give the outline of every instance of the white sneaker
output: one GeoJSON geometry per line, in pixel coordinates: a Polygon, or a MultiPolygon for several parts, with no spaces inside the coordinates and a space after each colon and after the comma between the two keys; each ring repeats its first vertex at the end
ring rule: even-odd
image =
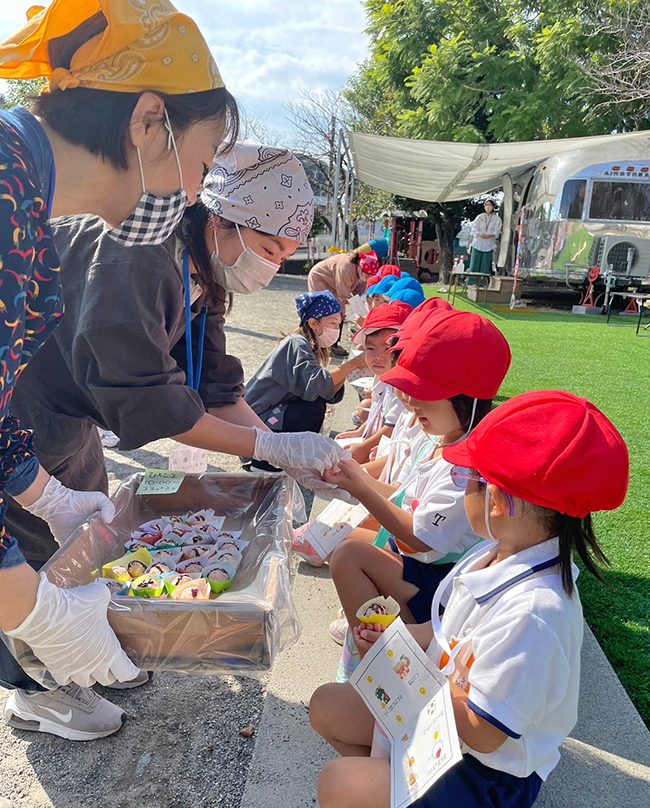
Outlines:
{"type": "Polygon", "coordinates": [[[4,717],[8,724],[17,729],[50,733],[69,740],[86,741],[108,736],[118,731],[126,719],[126,715],[122,709],[96,694],[92,690],[71,684],[52,691],[43,691],[33,692],[22,690],[13,690],[6,702],[4,710],[4,717]]]}
{"type": "Polygon", "coordinates": [[[102,446],[105,448],[115,448],[119,443],[119,437],[109,430],[105,430],[101,428],[97,427],[100,437],[102,446]]]}

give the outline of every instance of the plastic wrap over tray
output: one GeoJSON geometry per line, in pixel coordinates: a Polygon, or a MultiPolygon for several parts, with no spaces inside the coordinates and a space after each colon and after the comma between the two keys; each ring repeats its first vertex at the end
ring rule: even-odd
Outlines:
{"type": "MultiPolygon", "coordinates": [[[[248,542],[231,588],[213,600],[199,603],[167,599],[149,599],[115,595],[110,601],[108,619],[126,652],[137,666],[147,670],[163,670],[201,674],[260,674],[270,670],[276,654],[296,643],[302,629],[291,597],[289,556],[292,537],[292,517],[304,521],[304,504],[299,487],[287,476],[213,473],[186,476],[176,494],[138,496],[136,492],[144,475],[137,473],[124,482],[112,498],[117,511],[113,522],[107,525],[94,518],[76,531],[43,568],[49,580],[57,585],[68,588],[92,582],[105,563],[121,556],[132,531],[150,519],[209,508],[226,517],[223,530],[242,531],[241,539],[248,542]]],[[[26,645],[14,641],[11,651],[29,675],[48,686],[54,685],[41,664],[26,645]]]]}

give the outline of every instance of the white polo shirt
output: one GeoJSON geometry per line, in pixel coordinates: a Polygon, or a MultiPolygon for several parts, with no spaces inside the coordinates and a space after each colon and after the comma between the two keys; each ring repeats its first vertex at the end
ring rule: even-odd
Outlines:
{"type": "MultiPolygon", "coordinates": [[[[439,560],[450,554],[462,554],[481,541],[472,530],[466,515],[464,503],[464,490],[455,485],[450,473],[453,466],[439,455],[436,459],[417,462],[418,454],[412,450],[411,456],[418,465],[409,480],[403,469],[397,480],[402,483],[406,482],[405,494],[401,508],[413,516],[413,535],[432,549],[428,552],[405,552],[400,548],[404,555],[425,563],[431,563],[439,560]]],[[[416,450],[420,453],[426,444],[422,443],[416,450]]],[[[429,458],[433,450],[433,446],[425,456],[429,458]]],[[[436,441],[431,436],[427,436],[429,441],[436,441]]]]}
{"type": "MultiPolygon", "coordinates": [[[[485,754],[464,748],[488,767],[525,778],[535,771],[544,781],[560,759],[559,747],[575,725],[577,718],[583,621],[582,609],[577,590],[570,599],[563,590],[558,560],[559,540],[555,538],[516,554],[492,566],[483,566],[494,556],[496,544],[485,540],[459,562],[442,621],[442,629],[450,645],[475,630],[470,641],[468,688],[469,706],[478,715],[506,733],[507,739],[495,752],[485,754]]],[[[426,652],[440,666],[441,652],[435,638],[426,652]]],[[[574,565],[574,581],[579,572],[574,565]]]]}
{"type": "Polygon", "coordinates": [[[371,391],[371,407],[362,435],[364,439],[371,437],[383,426],[394,426],[399,416],[406,411],[404,406],[397,397],[393,387],[382,382],[380,377],[374,375],[371,391]]]}
{"type": "Polygon", "coordinates": [[[384,482],[391,483],[398,483],[398,478],[403,470],[407,473],[422,447],[431,439],[423,430],[417,418],[406,409],[398,418],[391,438],[383,437],[377,456],[387,455],[387,461],[380,479],[384,482]]]}

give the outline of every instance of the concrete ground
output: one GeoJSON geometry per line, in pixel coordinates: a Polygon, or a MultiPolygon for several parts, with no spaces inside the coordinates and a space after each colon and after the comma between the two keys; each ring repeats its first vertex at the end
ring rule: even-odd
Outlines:
{"type": "MultiPolygon", "coordinates": [[[[326,625],[339,607],[327,567],[316,570],[301,563],[296,565],[293,594],[304,627],[302,637],[295,647],[279,657],[271,674],[261,681],[232,677],[198,677],[157,673],[151,683],[137,690],[118,693],[97,689],[126,710],[129,719],[121,731],[110,738],[90,743],[71,743],[55,737],[11,730],[0,721],[0,797],[10,797],[19,808],[102,808],[148,804],[163,808],[310,808],[317,804],[315,787],[320,768],[333,754],[308,726],[307,704],[315,687],[334,678],[341,649],[330,640],[326,625]],[[240,737],[238,730],[250,724],[256,728],[251,740],[240,737]]],[[[650,807],[650,736],[590,632],[585,635],[583,682],[579,724],[563,747],[563,759],[542,790],[536,805],[542,808],[642,808],[650,807]]],[[[229,351],[241,358],[248,378],[271,349],[281,331],[292,330],[296,321],[293,297],[307,289],[305,277],[277,277],[265,293],[246,299],[239,298],[227,326],[229,351]]],[[[112,488],[134,471],[149,467],[165,468],[171,442],[160,440],[133,452],[105,451],[112,488]]],[[[337,432],[347,428],[355,397],[349,393],[336,410],[332,426],[337,432]]],[[[237,470],[237,460],[221,455],[210,455],[210,470],[237,470]]],[[[0,707],[8,694],[0,689],[0,707]]]]}

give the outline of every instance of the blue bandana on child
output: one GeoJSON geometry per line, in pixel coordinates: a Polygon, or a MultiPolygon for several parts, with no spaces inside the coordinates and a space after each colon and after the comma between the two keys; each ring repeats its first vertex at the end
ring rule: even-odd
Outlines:
{"type": "Polygon", "coordinates": [[[305,293],[295,298],[298,315],[300,319],[300,325],[303,325],[309,318],[320,319],[330,315],[342,313],[341,305],[331,292],[327,291],[321,291],[317,292],[305,293]]]}

